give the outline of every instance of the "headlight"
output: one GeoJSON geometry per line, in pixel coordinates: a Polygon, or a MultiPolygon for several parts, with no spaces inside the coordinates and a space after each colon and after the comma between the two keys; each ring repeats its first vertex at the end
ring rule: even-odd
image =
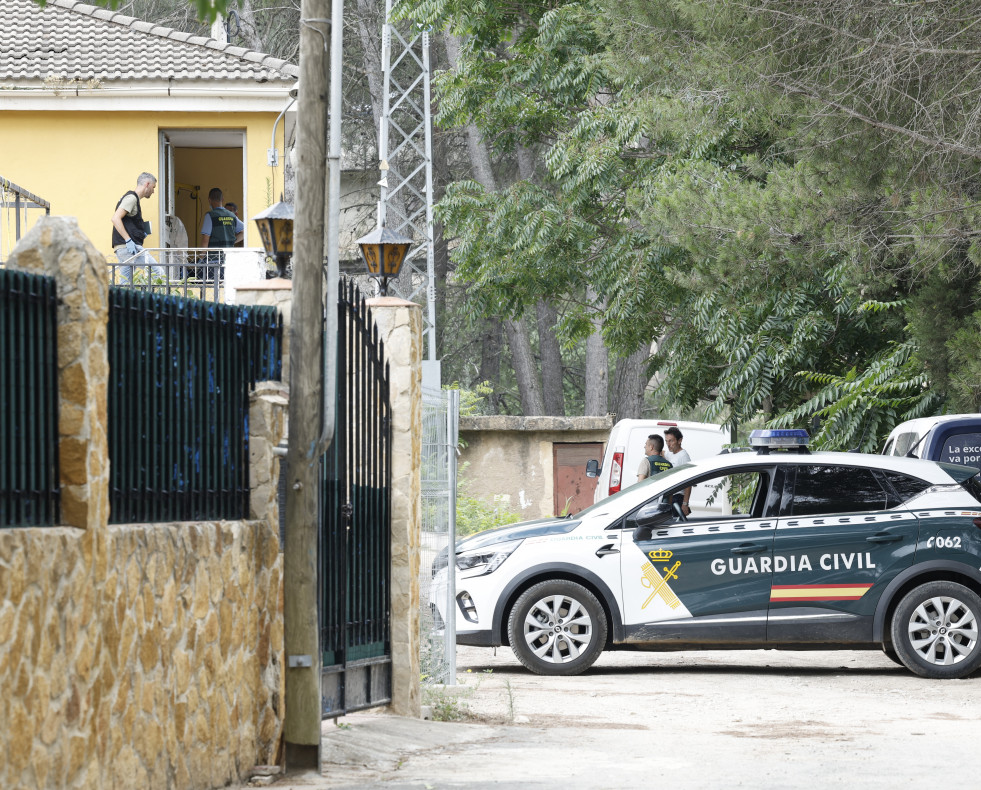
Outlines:
{"type": "Polygon", "coordinates": [[[478,549],[457,554],[456,559],[457,568],[462,571],[479,571],[475,575],[485,575],[491,573],[498,568],[523,541],[519,539],[500,543],[478,549]]]}

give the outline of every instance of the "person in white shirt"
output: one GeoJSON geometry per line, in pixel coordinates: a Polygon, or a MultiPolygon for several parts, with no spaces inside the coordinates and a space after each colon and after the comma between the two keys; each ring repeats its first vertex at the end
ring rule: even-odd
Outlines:
{"type": "MultiPolygon", "coordinates": [[[[667,446],[663,453],[664,457],[675,467],[692,461],[689,455],[682,447],[683,433],[675,426],[670,426],[664,432],[664,438],[667,446]]],[[[683,492],[674,495],[673,500],[681,505],[683,513],[687,516],[692,512],[689,504],[692,488],[688,486],[683,492]]]]}

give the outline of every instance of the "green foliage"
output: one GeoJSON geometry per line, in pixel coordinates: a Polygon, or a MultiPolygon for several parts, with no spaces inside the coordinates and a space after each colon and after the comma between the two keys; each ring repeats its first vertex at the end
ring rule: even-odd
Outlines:
{"type": "Polygon", "coordinates": [[[921,46],[904,24],[922,15],[923,36],[971,38],[949,8],[882,2],[611,0],[515,1],[406,0],[399,12],[467,37],[458,69],[435,80],[443,127],[477,126],[504,166],[529,150],[538,155],[538,168],[490,192],[473,180],[450,184],[437,212],[452,237],[459,277],[473,286],[467,308],[474,314],[518,316],[541,297],[565,300],[559,329],[567,345],[585,337],[599,312],[607,345],[624,354],[655,340],[651,371],[661,381],[657,399],[690,411],[707,402],[706,419],[742,423],[764,417],[782,425],[819,423],[817,443],[829,447],[874,449],[897,420],[948,408],[975,408],[981,396],[976,285],[981,259],[978,237],[978,158],[947,140],[926,139],[947,124],[973,135],[975,112],[955,118],[941,105],[934,118],[910,115],[906,86],[915,85],[932,101],[961,78],[936,69],[928,78],[913,65],[957,57],[921,46]],[[865,96],[855,75],[862,70],[885,93],[865,96]],[[845,99],[871,115],[865,119],[840,103],[845,99]]]}
{"type": "Polygon", "coordinates": [[[772,427],[806,426],[812,420],[819,420],[819,428],[812,436],[812,446],[833,450],[857,449],[864,452],[877,452],[890,430],[900,421],[934,413],[941,405],[941,397],[928,387],[929,379],[915,355],[915,345],[910,342],[892,344],[877,355],[861,371],[855,366],[843,375],[801,373],[800,378],[821,388],[801,406],[787,412],[772,422],[772,427]]]}

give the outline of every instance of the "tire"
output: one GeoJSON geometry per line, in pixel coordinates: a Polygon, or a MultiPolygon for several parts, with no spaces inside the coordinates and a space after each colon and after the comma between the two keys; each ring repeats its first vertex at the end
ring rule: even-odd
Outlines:
{"type": "Polygon", "coordinates": [[[981,597],[967,587],[954,582],[936,581],[918,586],[904,597],[894,612],[891,624],[892,646],[903,664],[912,672],[925,678],[944,679],[961,678],[971,674],[981,665],[981,644],[979,640],[981,624],[981,597]]]}
{"type": "Polygon", "coordinates": [[[882,645],[882,650],[885,656],[898,665],[905,668],[905,665],[891,645],[892,644],[886,643],[882,645]]]}
{"type": "Polygon", "coordinates": [[[511,610],[508,622],[508,633],[511,647],[520,662],[532,672],[542,675],[576,675],[588,669],[596,660],[606,645],[608,625],[605,611],[593,593],[581,585],[567,580],[553,580],[535,584],[520,596],[511,610]]]}

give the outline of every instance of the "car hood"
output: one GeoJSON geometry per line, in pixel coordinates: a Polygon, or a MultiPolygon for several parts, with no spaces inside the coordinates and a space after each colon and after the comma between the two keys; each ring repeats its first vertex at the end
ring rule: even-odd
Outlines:
{"type": "Polygon", "coordinates": [[[569,518],[550,517],[550,518],[533,520],[514,524],[478,533],[458,541],[456,548],[457,553],[478,549],[498,543],[514,540],[556,534],[562,534],[570,532],[581,524],[581,520],[569,518]]]}

